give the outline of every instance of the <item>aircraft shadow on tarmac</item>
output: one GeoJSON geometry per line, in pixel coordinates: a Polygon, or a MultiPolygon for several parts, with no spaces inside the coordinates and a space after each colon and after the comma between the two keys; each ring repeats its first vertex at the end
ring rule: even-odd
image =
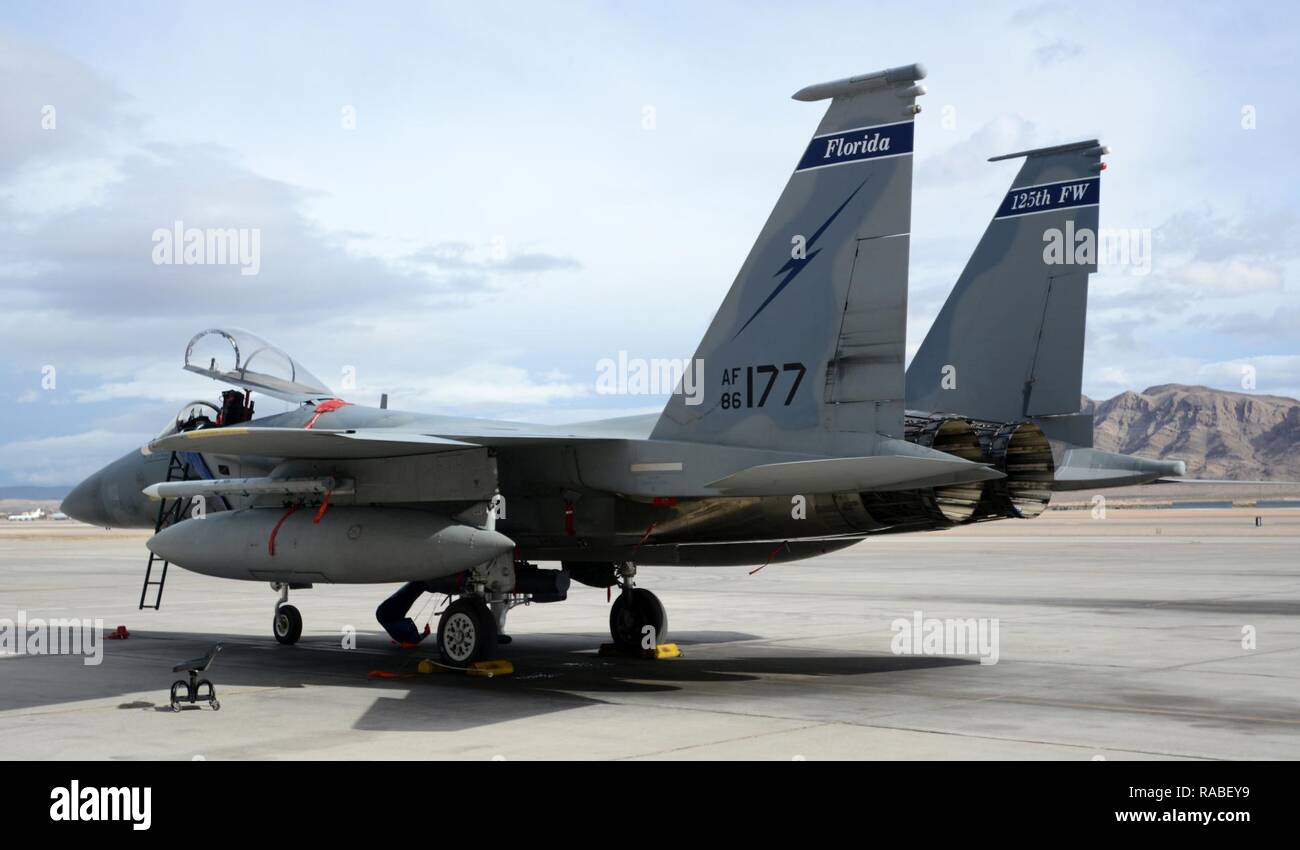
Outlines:
{"type": "MultiPolygon", "coordinates": [[[[0,668],[0,711],[32,708],[77,701],[143,694],[158,695],[121,703],[118,709],[154,712],[168,709],[167,689],[178,676],[170,671],[173,663],[205,653],[214,643],[223,643],[226,649],[208,674],[216,686],[223,713],[240,711],[240,702],[260,689],[291,689],[307,687],[360,687],[374,689],[376,700],[353,727],[360,730],[455,731],[603,703],[602,697],[668,694],[690,689],[693,684],[741,684],[767,679],[811,682],[820,677],[853,677],[978,664],[972,659],[858,654],[830,654],[812,649],[800,655],[766,644],[745,645],[759,636],[727,632],[686,632],[673,635],[686,657],[662,661],[600,657],[594,651],[607,636],[600,634],[522,634],[502,655],[513,661],[516,674],[484,680],[454,672],[417,674],[418,661],[436,655],[431,646],[405,651],[394,648],[382,632],[357,633],[357,649],[344,650],[336,638],[306,636],[297,646],[284,647],[266,639],[198,633],[136,631],[127,642],[107,642],[104,664],[84,667],[80,657],[23,657],[6,660],[0,668]],[[704,646],[733,643],[721,657],[716,649],[704,657],[704,646]],[[393,678],[372,678],[371,671],[382,671],[393,678]]],[[[713,690],[709,697],[726,701],[728,693],[713,690]]],[[[742,688],[734,693],[738,700],[754,696],[742,688]]],[[[765,691],[766,698],[780,700],[780,692],[765,691]]]]}

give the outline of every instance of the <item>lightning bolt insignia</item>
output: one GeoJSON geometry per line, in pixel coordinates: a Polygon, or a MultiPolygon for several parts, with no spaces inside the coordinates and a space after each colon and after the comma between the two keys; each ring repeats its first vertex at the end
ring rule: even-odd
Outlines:
{"type": "MultiPolygon", "coordinates": [[[[806,253],[806,257],[800,258],[791,257],[773,276],[785,276],[732,338],[738,337],[758,316],[812,261],[822,250],[818,249],[806,253]]],[[[848,205],[868,180],[863,180],[813,234],[809,239],[805,247],[810,250],[829,227],[848,205]]]]}

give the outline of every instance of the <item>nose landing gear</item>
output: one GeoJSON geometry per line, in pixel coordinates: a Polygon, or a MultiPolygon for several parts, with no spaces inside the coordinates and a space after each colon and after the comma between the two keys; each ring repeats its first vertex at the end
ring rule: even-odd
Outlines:
{"type": "Polygon", "coordinates": [[[303,623],[299,610],[294,606],[286,604],[277,606],[273,623],[273,633],[278,642],[285,645],[292,645],[298,640],[302,633],[303,623]]]}
{"type": "Polygon", "coordinates": [[[280,597],[276,604],[273,622],[273,635],[278,642],[284,645],[291,645],[297,642],[301,635],[303,626],[302,616],[297,608],[287,603],[290,586],[286,584],[272,583],[272,589],[280,591],[280,597]]]}

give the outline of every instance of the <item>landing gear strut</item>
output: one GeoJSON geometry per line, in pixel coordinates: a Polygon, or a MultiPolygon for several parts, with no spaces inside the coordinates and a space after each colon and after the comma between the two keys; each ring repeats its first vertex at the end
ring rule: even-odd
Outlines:
{"type": "Polygon", "coordinates": [[[454,667],[466,667],[474,662],[489,659],[497,644],[497,619],[484,600],[477,596],[461,596],[449,605],[440,618],[438,629],[438,652],[443,664],[454,667]]]}
{"type": "Polygon", "coordinates": [[[495,593],[488,602],[488,606],[495,621],[497,632],[497,644],[505,645],[512,643],[512,637],[505,632],[505,627],[509,610],[511,606],[507,600],[505,594],[495,593]]]}
{"type": "Polygon", "coordinates": [[[616,568],[621,580],[622,590],[612,605],[610,613],[610,629],[614,644],[620,652],[633,653],[654,649],[656,645],[666,642],[668,624],[666,612],[660,600],[652,592],[634,587],[636,565],[628,561],[616,568]]]}
{"type": "Polygon", "coordinates": [[[288,604],[289,584],[272,584],[272,588],[280,591],[280,597],[276,604],[273,622],[273,634],[278,642],[285,645],[291,645],[297,642],[302,633],[303,623],[301,615],[297,608],[288,604]]]}

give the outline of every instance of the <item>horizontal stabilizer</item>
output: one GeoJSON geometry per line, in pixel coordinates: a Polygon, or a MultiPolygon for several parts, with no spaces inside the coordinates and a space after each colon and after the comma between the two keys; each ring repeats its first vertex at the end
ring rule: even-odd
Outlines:
{"type": "Polygon", "coordinates": [[[895,455],[820,459],[759,465],[746,469],[709,484],[727,495],[754,496],[861,491],[880,491],[922,488],[1004,478],[1003,474],[985,465],[963,460],[895,455]]]}
{"type": "Polygon", "coordinates": [[[206,452],[229,455],[321,459],[355,459],[418,455],[475,448],[477,444],[413,433],[402,433],[384,429],[336,430],[239,427],[227,427],[196,430],[164,437],[149,444],[150,452],[167,451],[206,452]]]}
{"type": "Polygon", "coordinates": [[[1272,480],[1247,480],[1225,479],[1200,479],[1177,477],[1161,477],[1152,483],[1161,484],[1202,484],[1225,485],[1242,485],[1257,486],[1264,485],[1287,486],[1295,486],[1300,485],[1300,481],[1272,480]]]}
{"type": "Polygon", "coordinates": [[[1110,152],[1108,147],[1100,144],[1099,140],[1094,139],[1026,150],[995,156],[988,158],[989,163],[1025,157],[1043,157],[1076,152],[1089,156],[1101,156],[1110,152]]]}
{"type": "Polygon", "coordinates": [[[351,494],[354,490],[354,483],[348,479],[336,479],[332,477],[312,478],[285,478],[281,479],[260,477],[229,479],[174,481],[151,484],[142,491],[147,498],[154,500],[203,496],[237,495],[243,496],[278,495],[306,495],[323,496],[328,493],[339,495],[351,494]]]}
{"type": "Polygon", "coordinates": [[[1187,470],[1184,461],[1165,461],[1109,452],[1091,448],[1076,447],[1067,450],[1056,467],[1053,482],[1053,490],[1066,491],[1144,484],[1169,476],[1181,476],[1187,470]]]}
{"type": "Polygon", "coordinates": [[[1265,485],[1294,486],[1300,482],[1275,480],[1198,479],[1185,477],[1186,465],[1183,460],[1159,460],[1110,452],[1089,448],[1071,448],[1065,452],[1055,471],[1053,489],[1057,491],[1085,490],[1146,484],[1184,484],[1260,486],[1265,485]]]}

